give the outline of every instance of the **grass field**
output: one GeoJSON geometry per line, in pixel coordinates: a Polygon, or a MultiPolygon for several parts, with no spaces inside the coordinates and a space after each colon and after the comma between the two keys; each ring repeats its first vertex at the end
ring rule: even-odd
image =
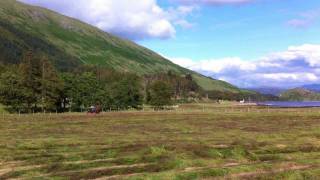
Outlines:
{"type": "Polygon", "coordinates": [[[220,106],[204,104],[183,105],[177,110],[162,112],[111,112],[96,116],[89,116],[84,114],[9,115],[3,113],[0,117],[0,179],[21,178],[30,179],[160,179],[224,179],[319,179],[320,173],[320,109],[270,109],[254,107],[242,107],[227,105],[220,106]]]}
{"type": "Polygon", "coordinates": [[[0,106],[0,113],[6,113],[6,110],[5,110],[3,105],[1,103],[0,106]]]}

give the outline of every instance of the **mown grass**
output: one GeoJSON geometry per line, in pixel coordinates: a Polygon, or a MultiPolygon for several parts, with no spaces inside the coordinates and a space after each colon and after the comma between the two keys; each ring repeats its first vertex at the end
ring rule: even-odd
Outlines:
{"type": "Polygon", "coordinates": [[[1,104],[0,105],[0,114],[7,113],[7,111],[6,111],[4,106],[1,104]]]}
{"type": "Polygon", "coordinates": [[[89,116],[84,114],[40,115],[6,115],[0,118],[0,179],[13,178],[26,178],[85,179],[103,178],[122,179],[201,179],[205,178],[256,179],[315,179],[320,176],[319,168],[320,160],[320,109],[266,109],[258,107],[243,107],[231,105],[191,104],[180,106],[179,110],[160,112],[111,112],[96,116],[89,116]]]}

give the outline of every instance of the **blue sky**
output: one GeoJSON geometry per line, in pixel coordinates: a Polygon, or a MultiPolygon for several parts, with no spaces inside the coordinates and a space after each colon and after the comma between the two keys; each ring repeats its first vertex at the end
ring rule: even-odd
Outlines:
{"type": "Polygon", "coordinates": [[[89,23],[103,30],[134,41],[155,51],[180,65],[217,79],[224,80],[241,87],[273,86],[289,88],[306,84],[320,83],[320,0],[314,0],[134,0],[71,0],[67,1],[47,0],[19,0],[27,3],[48,8],[89,23]]]}
{"type": "MultiPolygon", "coordinates": [[[[138,41],[141,44],[169,57],[187,57],[197,60],[215,58],[220,58],[234,56],[240,57],[244,59],[253,60],[272,52],[286,50],[289,46],[310,43],[320,43],[320,37],[319,33],[320,27],[320,21],[313,22],[305,27],[295,27],[287,23],[291,20],[296,19],[308,20],[304,19],[301,14],[313,11],[320,11],[320,1],[316,0],[310,0],[306,1],[300,0],[266,0],[262,1],[239,5],[202,5],[186,19],[195,25],[190,28],[185,28],[177,27],[175,37],[167,40],[157,40],[153,39],[138,41]]],[[[160,3],[166,8],[173,5],[161,0],[160,3]]]]}

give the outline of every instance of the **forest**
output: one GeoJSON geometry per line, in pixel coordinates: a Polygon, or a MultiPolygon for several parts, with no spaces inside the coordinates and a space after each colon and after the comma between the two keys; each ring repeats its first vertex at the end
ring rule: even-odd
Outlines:
{"type": "Polygon", "coordinates": [[[99,105],[105,110],[126,110],[132,108],[137,109],[141,109],[143,104],[147,104],[159,108],[172,104],[179,101],[188,101],[200,98],[200,88],[193,80],[191,75],[180,76],[171,71],[142,77],[131,73],[120,72],[110,69],[102,68],[91,66],[83,66],[72,71],[62,72],[58,71],[45,56],[35,56],[30,50],[23,58],[20,64],[1,65],[0,78],[0,103],[6,106],[9,111],[27,113],[34,112],[55,111],[60,112],[73,111],[80,112],[85,110],[92,105],[99,105]]]}
{"type": "Polygon", "coordinates": [[[121,72],[111,69],[89,65],[78,66],[71,71],[58,71],[46,56],[34,55],[32,51],[27,51],[19,64],[0,64],[0,103],[4,105],[9,112],[29,113],[34,112],[82,112],[87,110],[91,106],[99,106],[104,110],[116,110],[141,109],[146,104],[158,109],[178,103],[183,103],[207,100],[215,101],[222,100],[240,100],[244,99],[259,100],[264,100],[273,99],[273,97],[250,92],[237,93],[216,91],[204,91],[194,80],[191,74],[179,75],[172,71],[141,76],[127,72],[121,72]]]}

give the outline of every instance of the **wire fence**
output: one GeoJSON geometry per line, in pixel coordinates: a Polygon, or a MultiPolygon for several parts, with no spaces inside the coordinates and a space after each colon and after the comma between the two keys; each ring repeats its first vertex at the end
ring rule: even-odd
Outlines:
{"type": "Polygon", "coordinates": [[[175,107],[163,109],[151,108],[143,108],[139,110],[135,109],[123,110],[105,110],[98,114],[94,114],[85,112],[79,113],[81,112],[69,112],[63,113],[53,112],[31,113],[27,114],[19,113],[15,113],[15,114],[3,112],[1,114],[1,120],[12,119],[30,119],[34,118],[39,119],[39,118],[48,119],[53,119],[71,116],[74,117],[98,117],[109,116],[115,114],[127,114],[131,113],[133,115],[143,115],[143,113],[160,113],[169,114],[190,113],[188,114],[197,113],[204,113],[213,114],[217,113],[222,114],[220,113],[227,114],[241,114],[246,113],[267,114],[284,113],[288,113],[297,115],[302,114],[300,115],[307,114],[320,114],[320,108],[275,108],[259,106],[247,106],[249,107],[241,106],[220,107],[218,106],[199,106],[191,107],[185,106],[187,107],[181,106],[183,107],[175,107]]]}

